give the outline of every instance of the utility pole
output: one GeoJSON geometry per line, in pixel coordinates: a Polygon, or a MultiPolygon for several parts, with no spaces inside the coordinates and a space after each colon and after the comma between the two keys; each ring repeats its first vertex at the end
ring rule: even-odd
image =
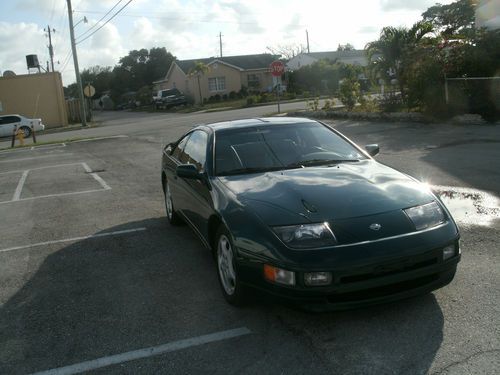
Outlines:
{"type": "MultiPolygon", "coordinates": [[[[52,44],[51,39],[51,30],[50,25],[47,25],[47,29],[46,31],[48,32],[49,44],[48,49],[49,47],[49,54],[51,63],[52,71],[52,72],[56,71],[54,69],[54,60],[53,62],[54,53],[52,44]]],[[[55,29],[52,29],[53,32],[55,32],[55,29]]]]}
{"type": "Polygon", "coordinates": [[[220,31],[219,36],[220,52],[220,57],[221,59],[223,55],[222,52],[222,36],[223,36],[220,31]]]}
{"type": "Polygon", "coordinates": [[[80,112],[82,124],[83,128],[87,126],[86,119],[85,105],[83,93],[83,89],[79,70],[77,53],[74,34],[74,28],[73,24],[72,11],[71,0],[67,0],[67,4],[69,21],[69,25],[71,44],[75,71],[78,89],[80,102],[80,112]]]}
{"type": "Polygon", "coordinates": [[[306,34],[307,46],[307,51],[308,55],[310,53],[309,38],[308,34],[308,30],[306,30],[306,34]]]}

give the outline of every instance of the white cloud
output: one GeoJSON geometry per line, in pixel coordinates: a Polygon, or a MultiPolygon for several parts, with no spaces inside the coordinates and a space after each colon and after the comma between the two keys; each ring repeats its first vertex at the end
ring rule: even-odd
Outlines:
{"type": "Polygon", "coordinates": [[[28,74],[25,56],[31,54],[38,54],[39,64],[45,67],[48,56],[48,51],[45,46],[47,42],[44,34],[43,29],[32,23],[18,23],[14,24],[5,22],[0,22],[0,51],[3,51],[0,55],[0,71],[11,70],[18,74],[28,74]]]}
{"type": "Polygon", "coordinates": [[[434,0],[381,0],[381,9],[384,11],[412,10],[418,10],[422,12],[424,11],[429,7],[435,5],[436,1],[434,0]]]}
{"type": "MultiPolygon", "coordinates": [[[[267,46],[306,44],[305,29],[309,31],[310,51],[326,51],[336,49],[338,44],[350,43],[359,49],[378,37],[381,28],[385,26],[410,26],[420,18],[420,14],[437,0],[381,0],[377,1],[355,0],[344,2],[333,2],[329,0],[318,0],[307,2],[300,0],[191,0],[134,0],[115,18],[85,42],[78,44],[78,54],[81,69],[96,65],[116,65],[119,59],[133,49],[163,47],[180,59],[197,58],[219,55],[219,31],[223,34],[223,55],[264,53],[267,46]]],[[[53,36],[55,59],[63,63],[70,52],[67,12],[63,0],[18,0],[16,4],[8,7],[9,14],[8,21],[0,3],[0,70],[11,69],[26,73],[25,54],[38,53],[41,63],[48,59],[47,42],[43,30],[56,4],[52,22],[57,31],[53,36]],[[12,21],[16,19],[28,20],[24,23],[12,21]]],[[[89,24],[80,23],[76,28],[76,34],[80,35],[91,27],[115,4],[117,0],[73,0],[75,23],[85,16],[89,19],[89,24]]],[[[75,81],[72,60],[69,59],[63,74],[64,84],[75,81]]],[[[449,3],[453,0],[441,0],[440,3],[449,3]]],[[[126,2],[122,2],[113,12],[119,9],[126,2]]]]}

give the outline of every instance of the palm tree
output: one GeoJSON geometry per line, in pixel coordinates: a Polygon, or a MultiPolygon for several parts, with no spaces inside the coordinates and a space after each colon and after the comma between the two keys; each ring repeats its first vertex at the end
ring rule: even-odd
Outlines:
{"type": "Polygon", "coordinates": [[[381,32],[378,40],[368,43],[365,47],[367,54],[371,71],[375,74],[388,79],[389,72],[394,72],[396,78],[403,96],[405,65],[411,63],[409,58],[411,54],[422,41],[425,36],[433,31],[432,23],[420,21],[413,25],[410,29],[403,27],[384,27],[381,32]]]}
{"type": "Polygon", "coordinates": [[[193,68],[190,69],[188,75],[192,77],[192,76],[196,75],[197,76],[197,80],[199,92],[200,102],[203,106],[203,100],[202,96],[201,89],[200,77],[209,71],[209,67],[205,64],[202,62],[196,62],[193,68]]]}

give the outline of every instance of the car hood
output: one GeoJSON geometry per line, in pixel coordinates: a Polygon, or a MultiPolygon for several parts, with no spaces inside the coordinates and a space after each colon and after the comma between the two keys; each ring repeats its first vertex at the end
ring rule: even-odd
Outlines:
{"type": "Polygon", "coordinates": [[[269,225],[283,225],[311,221],[321,221],[338,220],[379,214],[430,202],[435,198],[425,187],[404,174],[372,160],[365,160],[355,163],[343,163],[331,166],[311,167],[244,175],[219,177],[220,181],[246,206],[253,210],[269,225]]]}

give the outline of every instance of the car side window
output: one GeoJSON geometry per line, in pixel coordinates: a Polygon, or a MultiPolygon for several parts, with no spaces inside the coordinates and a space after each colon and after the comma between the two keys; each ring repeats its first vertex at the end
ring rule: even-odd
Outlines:
{"type": "Polygon", "coordinates": [[[181,159],[182,152],[187,141],[190,136],[190,134],[189,134],[183,138],[177,145],[174,149],[171,154],[172,156],[173,157],[179,160],[181,159]]]}
{"type": "Polygon", "coordinates": [[[20,122],[20,118],[16,116],[6,116],[2,118],[1,124],[6,125],[6,124],[10,124],[20,122]]]}
{"type": "Polygon", "coordinates": [[[180,159],[181,163],[194,164],[198,170],[202,170],[204,167],[206,159],[208,136],[208,134],[203,131],[199,130],[193,132],[190,137],[187,143],[183,153],[180,159]]]}

